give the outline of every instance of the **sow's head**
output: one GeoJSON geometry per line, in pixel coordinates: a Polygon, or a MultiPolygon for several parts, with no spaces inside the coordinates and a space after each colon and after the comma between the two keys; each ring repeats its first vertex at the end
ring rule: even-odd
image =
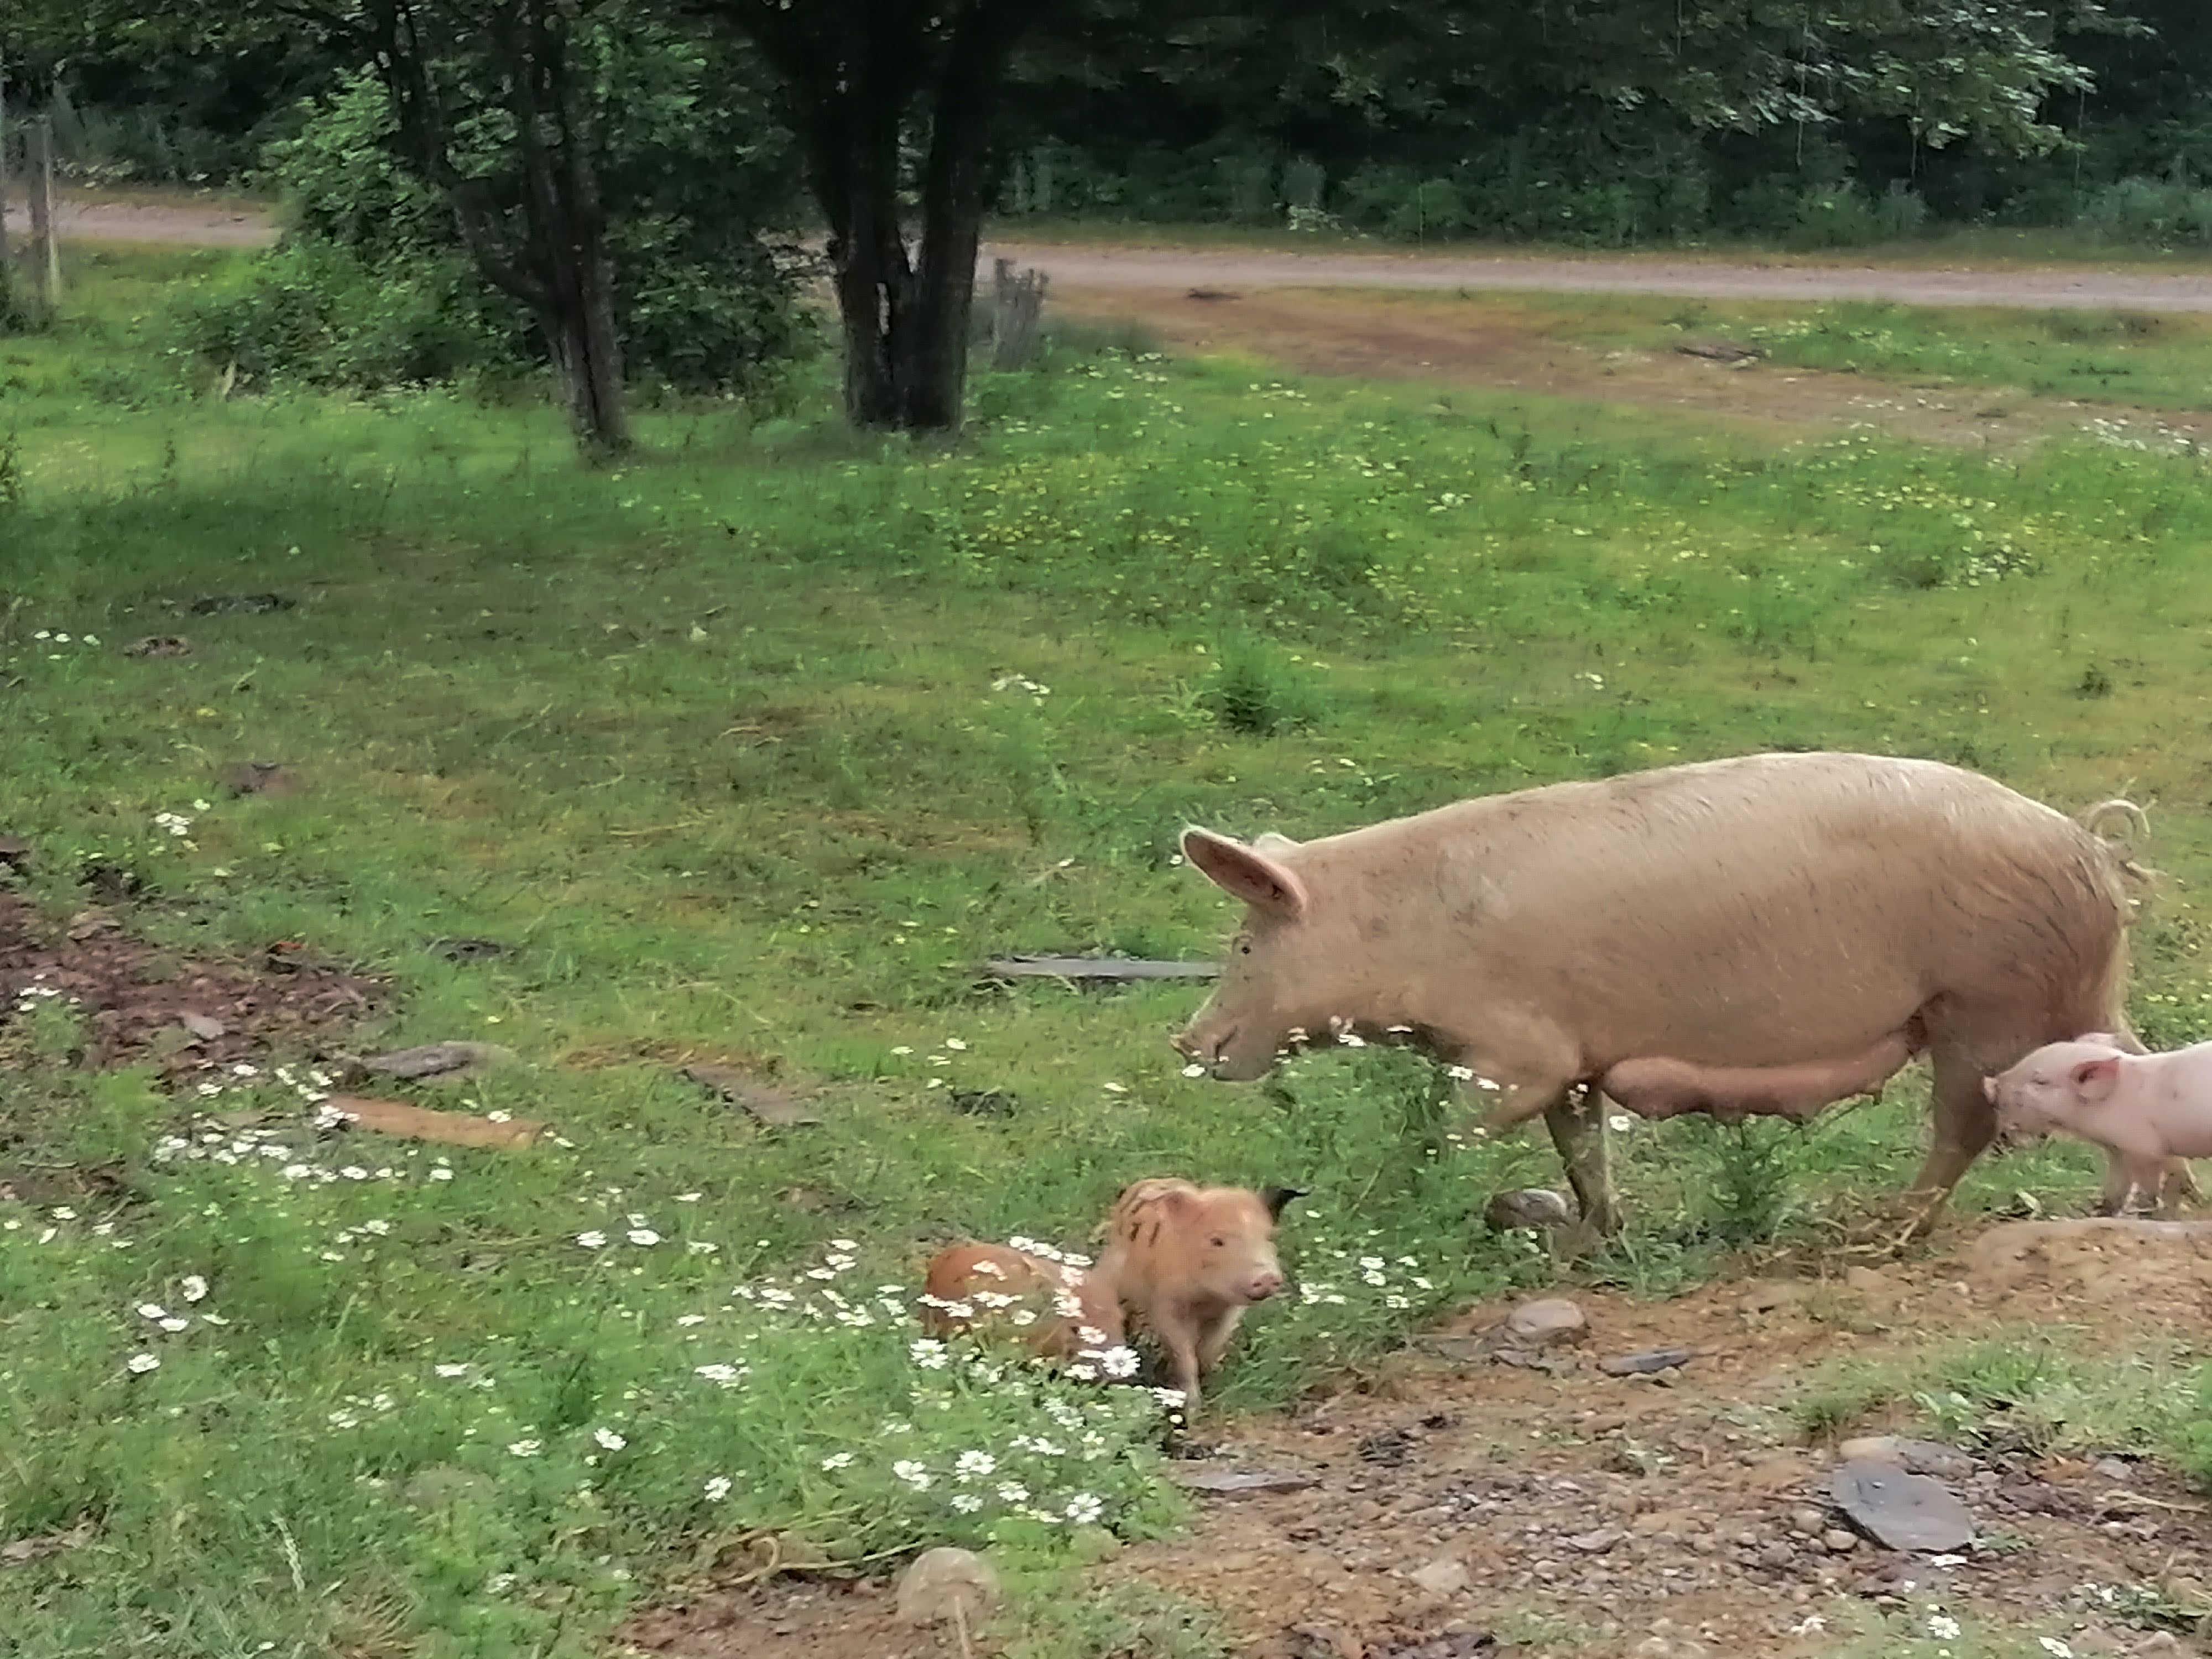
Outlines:
{"type": "Polygon", "coordinates": [[[1336,1017],[1359,1013],[1361,935],[1333,913],[1342,907],[1317,901],[1314,888],[1298,869],[1300,847],[1281,836],[1262,835],[1250,846],[1195,826],[1184,831],[1181,848],[1191,866],[1246,907],[1212,995],[1174,1042],[1177,1049],[1219,1080],[1251,1082],[1267,1074],[1282,1049],[1307,1034],[1323,1035],[1336,1017]]]}

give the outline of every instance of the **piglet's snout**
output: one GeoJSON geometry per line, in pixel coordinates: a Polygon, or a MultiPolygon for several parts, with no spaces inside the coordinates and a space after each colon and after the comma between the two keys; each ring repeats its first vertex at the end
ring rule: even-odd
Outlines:
{"type": "Polygon", "coordinates": [[[1285,1281],[1283,1273],[1277,1268],[1261,1268],[1252,1274],[1246,1285],[1247,1299],[1255,1303],[1267,1300],[1279,1293],[1285,1287],[1285,1281]]]}

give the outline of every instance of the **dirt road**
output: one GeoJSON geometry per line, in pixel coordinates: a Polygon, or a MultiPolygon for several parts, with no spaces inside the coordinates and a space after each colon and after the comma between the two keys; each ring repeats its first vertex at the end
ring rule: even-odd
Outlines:
{"type": "MultiPolygon", "coordinates": [[[[2082,267],[2046,270],[1899,269],[1861,265],[1787,265],[1632,255],[1571,258],[1510,254],[1170,250],[1005,241],[988,242],[981,252],[983,269],[997,256],[1044,270],[1060,285],[1139,292],[1340,287],[1401,289],[1661,294],[1715,299],[1800,301],[1883,300],[1911,304],[2212,312],[2212,275],[2082,267]]],[[[264,246],[276,234],[268,213],[238,204],[149,199],[67,199],[59,209],[64,234],[82,240],[234,246],[264,246]]],[[[20,228],[21,204],[10,204],[10,219],[20,228]]]]}
{"type": "Polygon", "coordinates": [[[1356,287],[1370,289],[1652,294],[1721,300],[1885,301],[1917,305],[2212,312],[2212,276],[2084,267],[2038,270],[1777,265],[1628,255],[1572,258],[1454,253],[1297,253],[1031,245],[1011,242],[986,244],[981,253],[985,270],[995,256],[1046,270],[1056,283],[1096,289],[1234,291],[1291,287],[1356,287]]]}

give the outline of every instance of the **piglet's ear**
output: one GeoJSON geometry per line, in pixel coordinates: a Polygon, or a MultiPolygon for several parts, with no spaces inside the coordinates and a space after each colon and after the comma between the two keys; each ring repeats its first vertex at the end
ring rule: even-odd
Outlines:
{"type": "Polygon", "coordinates": [[[1216,885],[1256,908],[1294,921],[1304,914],[1308,902],[1307,890],[1297,875],[1275,858],[1212,831],[1194,826],[1186,830],[1182,839],[1182,852],[1189,862],[1216,885]]]}
{"type": "Polygon", "coordinates": [[[2084,1098],[2092,1102],[2100,1102],[2110,1097],[2118,1081],[2119,1061],[2118,1055],[2082,1062],[2075,1067],[2072,1075],[2073,1085],[2084,1098]]]}
{"type": "Polygon", "coordinates": [[[1309,1189],[1277,1186],[1266,1188],[1262,1194],[1263,1200],[1272,1218],[1279,1219],[1282,1211],[1291,1201],[1311,1195],[1309,1189]]]}

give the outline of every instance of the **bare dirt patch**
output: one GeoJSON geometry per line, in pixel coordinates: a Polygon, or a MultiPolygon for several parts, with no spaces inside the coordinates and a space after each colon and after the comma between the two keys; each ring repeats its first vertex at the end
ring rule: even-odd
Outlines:
{"type": "MultiPolygon", "coordinates": [[[[153,192],[125,196],[64,195],[56,204],[57,228],[63,239],[197,246],[258,247],[273,244],[278,232],[270,210],[250,204],[153,192]]],[[[20,231],[27,206],[21,198],[10,200],[7,207],[11,222],[20,231]]]]}
{"type": "MultiPolygon", "coordinates": [[[[1733,1279],[1662,1304],[1581,1292],[1592,1334],[1561,1374],[1401,1354],[1287,1415],[1236,1422],[1208,1467],[1298,1471],[1310,1488],[1204,1504],[1188,1538],[1129,1548],[1092,1572],[1097,1586],[1136,1582],[1179,1593],[1218,1611],[1237,1653],[1260,1659],[1408,1659],[1429,1654],[1575,1654],[1592,1659],[1711,1659],[1747,1653],[1804,1659],[1836,1651],[1855,1626],[1883,1613],[1923,1631],[1937,1610],[2063,1641],[2077,1655],[2191,1650],[2145,1626],[2143,1586],[2165,1607],[2201,1607],[2212,1518],[2203,1498],[2150,1464],[2099,1455],[2040,1455],[2027,1443],[1970,1447],[1949,1486],[1974,1513],[1982,1544],[1957,1558],[1897,1554],[1849,1533],[1828,1498],[1835,1452],[1806,1442],[1788,1410],[1811,1369],[1831,1361],[1901,1359],[1996,1331],[2055,1330],[2083,1353],[2199,1340],[2212,1295],[2212,1249],[2109,1236],[2054,1238],[1978,1261],[1967,1238],[1955,1255],[1836,1279],[1733,1279]],[[1673,1346],[1697,1357],[1660,1379],[1607,1376],[1605,1358],[1673,1346]]],[[[635,1650],[688,1659],[848,1659],[956,1654],[955,1638],[898,1626],[887,1579],[710,1588],[635,1621],[624,1637],[635,1650]]],[[[1449,1324],[1446,1334],[1485,1329],[1503,1310],[1480,1307],[1449,1324]]]]}
{"type": "Polygon", "coordinates": [[[386,990],[378,982],[313,960],[293,941],[276,942],[258,963],[222,961],[167,951],[130,933],[114,915],[94,908],[58,926],[16,896],[0,892],[0,1042],[42,1002],[57,1000],[72,1005],[83,1018],[85,1064],[98,1067],[149,1061],[172,1086],[240,1064],[259,1062],[274,1054],[313,1055],[382,1006],[386,990]]]}
{"type": "Polygon", "coordinates": [[[1346,289],[1273,289],[1224,299],[1070,283],[1053,288],[1053,305],[1064,314],[1094,322],[1139,325],[1177,353],[1244,355],[1296,373],[1500,389],[1608,405],[1688,412],[1749,432],[1808,436],[1855,424],[1923,441],[1998,447],[2084,428],[2093,414],[2202,441],[2212,439],[2212,419],[2101,404],[2093,410],[2074,402],[1972,386],[1927,385],[1771,364],[1748,358],[1729,362],[1674,351],[1607,349],[1559,337],[1559,317],[1500,295],[1464,298],[1346,289]]]}

